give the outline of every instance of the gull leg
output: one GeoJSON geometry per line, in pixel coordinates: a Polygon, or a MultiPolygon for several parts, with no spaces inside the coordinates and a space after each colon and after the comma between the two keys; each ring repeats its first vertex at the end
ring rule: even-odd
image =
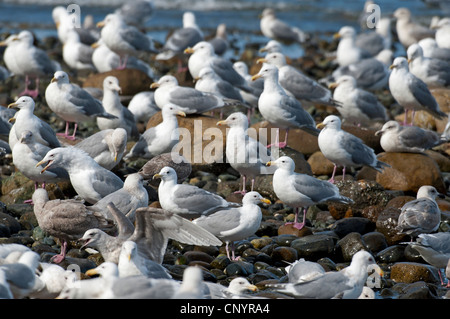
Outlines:
{"type": "Polygon", "coordinates": [[[56,135],[66,137],[68,137],[69,126],[69,122],[66,121],[65,133],[56,133],[56,135]]]}
{"type": "Polygon", "coordinates": [[[67,139],[71,140],[75,140],[76,138],[75,133],[76,135],[77,127],[78,127],[77,123],[74,123],[74,130],[72,136],[67,136],[67,139]]]}
{"type": "Polygon", "coordinates": [[[279,144],[279,130],[277,127],[276,134],[275,143],[267,145],[267,148],[269,148],[273,146],[278,146],[279,144]]]}
{"type": "Polygon", "coordinates": [[[243,183],[242,190],[240,190],[233,193],[235,194],[240,194],[245,195],[246,193],[246,176],[244,175],[242,175],[243,183]]]}
{"type": "Polygon", "coordinates": [[[288,135],[289,133],[289,128],[286,128],[285,137],[285,138],[284,142],[280,142],[278,146],[279,148],[283,148],[287,146],[288,135]]]}
{"type": "Polygon", "coordinates": [[[343,170],[343,177],[342,179],[344,182],[345,178],[345,174],[346,168],[344,165],[343,170]]]}
{"type": "Polygon", "coordinates": [[[337,166],[335,163],[334,166],[331,179],[329,181],[330,183],[334,183],[335,181],[334,179],[337,167],[337,166]]]}
{"type": "Polygon", "coordinates": [[[58,264],[62,262],[65,259],[67,247],[67,243],[64,239],[61,245],[61,250],[60,254],[54,256],[49,260],[58,264]]]}
{"type": "Polygon", "coordinates": [[[230,259],[231,261],[229,250],[229,242],[226,242],[226,247],[225,245],[226,252],[228,259],[230,259]]]}
{"type": "Polygon", "coordinates": [[[252,178],[251,183],[251,191],[255,190],[254,189],[254,186],[255,180],[256,179],[252,178]]]}
{"type": "Polygon", "coordinates": [[[414,110],[412,111],[411,124],[409,125],[414,126],[414,120],[416,111],[414,110]]]}

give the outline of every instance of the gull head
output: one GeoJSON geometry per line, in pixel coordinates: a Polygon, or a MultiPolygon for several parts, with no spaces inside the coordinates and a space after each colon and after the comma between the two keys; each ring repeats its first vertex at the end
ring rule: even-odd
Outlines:
{"type": "Polygon", "coordinates": [[[389,68],[392,70],[400,70],[402,69],[407,70],[409,69],[408,64],[408,62],[406,58],[402,57],[398,57],[396,58],[395,58],[392,64],[389,68]]]}
{"type": "Polygon", "coordinates": [[[161,87],[169,87],[178,86],[178,81],[175,76],[170,75],[166,75],[162,77],[158,80],[158,82],[151,83],[150,87],[151,89],[155,89],[161,87]]]}
{"type": "Polygon", "coordinates": [[[125,25],[125,23],[123,19],[120,15],[113,13],[107,14],[104,20],[97,23],[97,27],[100,28],[110,25],[119,25],[117,26],[125,25]]]}
{"type": "Polygon", "coordinates": [[[88,246],[95,248],[97,243],[101,241],[103,233],[104,232],[99,229],[90,229],[85,232],[82,238],[78,239],[78,241],[83,243],[81,247],[79,248],[81,249],[88,246]]]}
{"type": "Polygon", "coordinates": [[[382,126],[381,130],[376,131],[375,135],[378,136],[382,135],[387,132],[396,132],[401,128],[400,124],[396,121],[388,121],[382,126]]]}
{"type": "Polygon", "coordinates": [[[339,77],[336,82],[330,84],[329,87],[330,89],[334,89],[338,87],[339,86],[344,86],[352,88],[356,88],[357,85],[354,77],[349,75],[344,75],[340,77],[339,77]]]}
{"type": "Polygon", "coordinates": [[[120,252],[121,257],[126,258],[127,261],[130,261],[137,253],[137,245],[135,242],[128,240],[123,243],[121,249],[121,254],[120,252]]]}
{"type": "Polygon", "coordinates": [[[266,166],[274,166],[281,169],[287,170],[291,172],[293,172],[295,168],[295,164],[293,160],[290,157],[286,156],[281,156],[281,157],[274,161],[270,161],[266,163],[266,166]]]}
{"type": "Polygon", "coordinates": [[[356,31],[353,27],[349,26],[343,26],[339,31],[339,32],[334,34],[333,36],[335,39],[338,38],[355,38],[356,36],[356,31]]]}
{"type": "Polygon", "coordinates": [[[203,80],[210,81],[214,79],[220,79],[219,77],[214,71],[211,67],[207,66],[205,67],[204,67],[200,70],[198,76],[193,80],[196,81],[203,80]]]}
{"type": "Polygon", "coordinates": [[[341,122],[340,118],[334,115],[330,115],[326,117],[323,122],[316,125],[317,128],[320,129],[329,128],[340,129],[341,127],[341,122]]]}
{"type": "Polygon", "coordinates": [[[33,35],[30,31],[26,30],[24,30],[20,32],[17,37],[20,42],[26,43],[30,45],[33,45],[34,40],[34,36],[33,35]]]}
{"type": "Polygon", "coordinates": [[[200,41],[192,47],[190,47],[184,50],[184,53],[189,54],[197,53],[200,54],[204,54],[207,56],[213,56],[215,55],[214,51],[214,47],[208,42],[204,41],[200,41]]]}
{"type": "Polygon", "coordinates": [[[113,132],[110,137],[110,141],[108,141],[109,148],[113,157],[116,162],[118,158],[119,157],[119,153],[121,153],[125,150],[127,142],[127,133],[125,129],[121,128],[116,128],[113,132]]]}
{"type": "Polygon", "coordinates": [[[162,109],[162,114],[163,118],[167,118],[170,116],[174,116],[178,115],[184,117],[186,117],[186,113],[184,111],[183,112],[181,107],[171,103],[167,103],[169,104],[165,104],[162,109]]]}
{"type": "Polygon", "coordinates": [[[69,78],[67,73],[63,71],[59,71],[55,72],[53,77],[51,81],[51,83],[56,82],[59,84],[64,83],[69,83],[69,78]]]}
{"type": "Polygon", "coordinates": [[[445,196],[437,191],[435,187],[427,185],[425,185],[420,187],[417,193],[417,198],[428,198],[434,200],[437,198],[435,197],[444,198],[445,198],[445,196]]]}
{"type": "Polygon", "coordinates": [[[262,202],[266,204],[271,204],[270,200],[267,199],[261,196],[258,192],[254,191],[252,191],[245,194],[242,200],[243,205],[248,204],[254,204],[256,205],[262,202]]]}
{"type": "Polygon", "coordinates": [[[269,40],[266,45],[259,50],[260,53],[265,53],[263,52],[272,53],[277,52],[281,53],[282,51],[282,47],[281,43],[276,40],[269,40]]]}
{"type": "Polygon", "coordinates": [[[90,269],[84,273],[88,276],[91,276],[98,275],[104,278],[109,277],[118,277],[118,269],[117,264],[116,264],[112,262],[103,262],[103,263],[96,267],[97,268],[90,269]]]}
{"type": "Polygon", "coordinates": [[[408,60],[407,60],[409,63],[415,59],[418,58],[423,57],[423,50],[421,46],[417,43],[413,43],[415,44],[410,45],[407,50],[407,54],[408,60]]]}
{"type": "Polygon", "coordinates": [[[177,176],[176,172],[173,168],[166,166],[161,169],[160,172],[154,175],[153,178],[154,179],[160,178],[163,181],[169,180],[173,180],[177,181],[177,176]]]}
{"type": "Polygon", "coordinates": [[[398,20],[408,20],[411,18],[411,14],[410,10],[404,7],[402,7],[397,9],[396,9],[393,14],[393,17],[397,19],[398,20]]]}
{"type": "Polygon", "coordinates": [[[103,82],[103,87],[105,91],[108,90],[115,92],[122,93],[122,90],[120,86],[119,85],[119,81],[116,77],[112,76],[106,76],[103,82]]]}
{"type": "Polygon", "coordinates": [[[27,96],[21,96],[15,102],[8,105],[8,109],[9,108],[28,109],[33,111],[35,107],[35,103],[33,99],[31,97],[27,96]]]}
{"type": "Polygon", "coordinates": [[[216,122],[216,125],[227,125],[230,127],[239,127],[248,128],[248,119],[247,117],[244,113],[240,112],[236,112],[231,114],[224,120],[216,122]]]}
{"type": "Polygon", "coordinates": [[[265,58],[258,59],[257,62],[258,63],[263,64],[261,63],[266,63],[277,66],[277,67],[281,67],[287,64],[285,56],[282,53],[278,52],[274,52],[266,55],[265,58]]]}
{"type": "Polygon", "coordinates": [[[43,165],[41,164],[46,164],[46,166],[41,170],[41,174],[52,166],[64,166],[65,159],[69,157],[64,155],[66,154],[66,148],[64,147],[59,147],[50,150],[41,161],[36,164],[36,167],[43,165]]]}
{"type": "Polygon", "coordinates": [[[252,76],[252,81],[254,81],[258,79],[259,78],[274,78],[278,79],[278,68],[274,65],[266,63],[263,63],[263,65],[257,75],[252,76]]]}
{"type": "Polygon", "coordinates": [[[235,294],[241,294],[247,291],[256,291],[259,289],[254,285],[253,285],[245,278],[241,277],[237,277],[230,282],[228,287],[227,290],[232,293],[235,294]]]}

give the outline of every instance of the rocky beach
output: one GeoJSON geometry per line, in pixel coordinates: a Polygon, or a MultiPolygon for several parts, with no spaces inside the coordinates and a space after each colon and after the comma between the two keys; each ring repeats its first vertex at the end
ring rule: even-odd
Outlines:
{"type": "MultiPolygon", "coordinates": [[[[170,240],[162,264],[176,280],[181,280],[184,270],[189,266],[200,266],[204,280],[227,286],[233,278],[244,277],[259,289],[252,296],[268,298],[292,298],[271,288],[270,285],[288,282],[286,267],[300,259],[317,262],[327,271],[338,271],[348,266],[357,250],[365,250],[371,253],[384,274],[381,278],[369,273],[367,285],[374,290],[376,299],[441,299],[449,297],[445,270],[436,268],[424,260],[417,251],[408,244],[412,237],[396,232],[397,221],[404,204],[415,199],[418,189],[424,185],[434,186],[445,198],[436,200],[441,212],[441,221],[437,232],[450,232],[450,198],[447,194],[450,184],[450,144],[445,143],[421,153],[385,153],[380,144],[380,137],[375,135],[385,122],[375,121],[369,125],[343,124],[343,129],[360,138],[376,152],[378,159],[391,166],[379,172],[367,167],[348,170],[343,181],[341,168],[337,173],[336,184],[341,194],[352,199],[352,204],[320,204],[309,207],[306,216],[306,226],[299,230],[286,223],[294,220],[294,210],[281,202],[273,191],[272,175],[257,176],[254,189],[272,202],[261,206],[263,218],[259,229],[254,235],[236,243],[236,253],[241,259],[233,262],[225,255],[225,246],[196,246],[170,240]]],[[[0,158],[0,244],[16,243],[27,246],[40,255],[42,262],[50,262],[50,258],[60,251],[60,241],[47,234],[39,227],[32,205],[23,202],[32,198],[35,187],[33,182],[16,169],[9,151],[0,158]]],[[[220,133],[224,148],[226,141],[226,127],[215,125],[221,118],[217,111],[178,117],[178,125],[193,137],[183,155],[191,154],[192,173],[184,182],[218,194],[230,202],[242,203],[242,194],[236,194],[241,184],[240,174],[227,163],[224,152],[205,152],[214,140],[205,138],[208,128],[220,133]],[[196,150],[202,150],[201,162],[192,160],[196,150]],[[199,128],[193,124],[201,122],[201,137],[195,138],[199,128]]],[[[68,73],[72,82],[101,96],[104,78],[111,75],[118,79],[121,87],[120,101],[126,106],[137,93],[150,90],[150,85],[164,74],[175,75],[180,85],[194,87],[194,80],[187,70],[179,71],[176,58],[163,62],[155,60],[155,54],[143,53],[139,57],[153,67],[154,78],[137,69],[114,70],[102,73],[90,70],[73,70],[66,65],[62,57],[62,45],[54,35],[35,40],[35,45],[42,49],[68,73]]],[[[329,180],[333,171],[333,163],[324,157],[318,145],[317,137],[298,129],[290,129],[287,147],[278,151],[294,160],[297,172],[329,180]]],[[[339,40],[330,38],[330,34],[314,34],[303,44],[304,56],[290,59],[288,63],[316,80],[329,76],[336,67],[330,54],[336,50],[339,40]]],[[[80,242],[70,241],[66,259],[59,265],[65,268],[79,266],[81,280],[90,280],[85,272],[100,265],[104,260],[100,253],[80,248],[80,242]]],[[[64,132],[65,122],[51,111],[47,104],[44,93],[52,78],[41,79],[34,114],[49,124],[57,132],[64,132]]],[[[5,107],[16,100],[17,94],[23,90],[23,78],[14,75],[0,82],[0,104],[5,107]]],[[[389,119],[403,121],[404,111],[396,102],[387,87],[373,92],[386,109],[389,119]]],[[[262,66],[256,62],[261,56],[259,43],[247,42],[238,59],[248,64],[251,76],[257,73],[262,66]]],[[[417,111],[414,121],[415,125],[442,134],[448,119],[439,120],[423,111],[417,111]]],[[[69,181],[45,185],[51,199],[77,198],[77,194],[69,181]]],[[[147,163],[147,159],[122,160],[112,171],[124,181],[126,175],[137,172],[147,163]]],[[[303,106],[318,124],[331,114],[340,115],[335,106],[312,104],[303,106]]],[[[75,142],[59,137],[62,146],[74,145],[99,130],[94,122],[80,123],[75,142]]],[[[450,88],[430,89],[442,112],[450,113],[450,88]]],[[[250,129],[268,131],[267,141],[271,141],[271,126],[256,109],[250,117],[250,129]]],[[[147,121],[137,123],[140,133],[162,122],[161,112],[157,112],[147,121]]],[[[145,186],[149,196],[149,207],[160,207],[156,182],[145,186]]],[[[235,111],[247,112],[245,106],[223,107],[223,119],[235,111]]],[[[6,39],[10,33],[1,29],[0,39],[6,39]]],[[[127,141],[127,151],[131,149],[136,141],[127,141]]],[[[164,43],[156,42],[156,49],[161,48],[164,43]]],[[[9,135],[2,135],[2,139],[7,143],[9,135]]],[[[185,64],[189,55],[182,57],[185,64]]],[[[280,137],[284,136],[284,130],[280,130],[280,137]]],[[[26,24],[22,29],[31,29],[26,24]]]]}

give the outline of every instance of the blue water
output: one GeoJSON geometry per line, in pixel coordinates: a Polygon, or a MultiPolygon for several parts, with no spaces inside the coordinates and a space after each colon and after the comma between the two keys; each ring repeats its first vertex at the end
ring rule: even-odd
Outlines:
{"type": "MultiPolygon", "coordinates": [[[[337,31],[342,25],[350,25],[358,27],[358,17],[364,6],[364,0],[287,0],[275,1],[253,0],[155,0],[156,14],[145,25],[147,32],[157,41],[163,42],[168,32],[173,29],[181,26],[181,17],[184,11],[189,10],[195,13],[197,22],[206,35],[212,34],[219,23],[226,23],[228,32],[231,38],[239,39],[240,43],[251,41],[255,43],[264,43],[268,40],[260,33],[258,16],[266,6],[275,8],[280,19],[307,32],[328,36],[337,31]]],[[[47,0],[0,0],[0,32],[15,32],[28,27],[41,39],[48,36],[55,36],[56,32],[51,16],[52,8],[56,5],[67,5],[71,3],[80,4],[82,18],[88,14],[93,15],[95,20],[99,21],[121,4],[125,0],[75,0],[69,1],[47,0]]],[[[402,6],[408,7],[419,21],[428,24],[432,16],[443,16],[447,13],[440,8],[428,6],[423,0],[400,0],[394,1],[380,0],[375,2],[380,6],[382,16],[389,15],[397,8],[402,6]]],[[[298,48],[291,48],[292,53],[298,48]]]]}

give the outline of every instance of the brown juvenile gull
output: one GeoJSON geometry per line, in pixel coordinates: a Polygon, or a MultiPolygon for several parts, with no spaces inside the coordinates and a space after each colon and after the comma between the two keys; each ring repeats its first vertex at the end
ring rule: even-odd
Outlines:
{"type": "Polygon", "coordinates": [[[134,226],[129,219],[112,204],[107,206],[114,217],[118,228],[118,235],[113,237],[98,229],[92,229],[87,231],[80,240],[84,242],[83,247],[88,246],[99,250],[105,261],[118,263],[120,252],[123,242],[130,240],[136,242],[141,253],[148,258],[160,264],[162,263],[169,239],[172,239],[186,244],[204,246],[220,246],[222,242],[209,232],[186,219],[162,209],[150,207],[140,208],[136,210],[136,221],[134,226]]]}
{"type": "Polygon", "coordinates": [[[261,15],[260,25],[260,29],[263,35],[271,39],[275,39],[283,42],[290,43],[296,42],[301,43],[305,42],[308,37],[304,32],[297,27],[292,27],[276,17],[274,9],[270,8],[265,8],[261,15]]]}
{"type": "Polygon", "coordinates": [[[235,256],[235,247],[234,242],[237,241],[242,240],[254,234],[259,229],[262,219],[261,208],[257,205],[262,202],[270,205],[270,200],[263,198],[258,192],[252,191],[245,194],[242,200],[242,207],[221,210],[209,215],[200,217],[192,221],[196,224],[210,232],[226,243],[226,252],[229,259],[234,261],[240,258],[235,256]],[[231,243],[231,256],[229,247],[231,243]]]}
{"type": "Polygon", "coordinates": [[[229,203],[219,195],[205,190],[196,186],[188,184],[177,184],[177,175],[175,169],[165,166],[167,167],[162,168],[159,173],[155,174],[153,178],[160,178],[161,182],[158,188],[158,196],[160,204],[163,209],[186,218],[196,218],[203,215],[207,215],[219,210],[235,205],[235,203],[229,203]]]}
{"type": "Polygon", "coordinates": [[[402,126],[396,121],[389,121],[384,124],[382,128],[375,133],[375,135],[380,136],[380,144],[385,152],[403,152],[420,153],[446,142],[444,138],[434,131],[428,130],[415,126],[402,126]]]}
{"type": "Polygon", "coordinates": [[[218,108],[234,104],[228,101],[225,101],[221,98],[213,94],[200,91],[191,87],[180,86],[177,79],[171,75],[166,75],[157,80],[159,81],[151,84],[150,88],[154,89],[156,88],[154,96],[156,105],[161,109],[167,104],[174,104],[187,114],[199,114],[218,108]]]}
{"type": "Polygon", "coordinates": [[[269,285],[278,291],[292,296],[296,298],[321,299],[330,299],[334,298],[345,299],[356,299],[361,295],[368,276],[368,266],[376,264],[374,257],[367,251],[361,250],[354,254],[350,265],[341,270],[336,272],[332,271],[326,273],[311,280],[293,283],[269,285]]]}
{"type": "Polygon", "coordinates": [[[418,110],[423,110],[435,117],[439,119],[447,118],[447,114],[441,111],[436,100],[428,88],[427,84],[410,72],[406,58],[402,57],[396,57],[390,68],[392,71],[389,78],[389,88],[392,95],[399,105],[401,105],[405,110],[404,125],[407,125],[407,115],[409,110],[413,110],[412,114],[411,125],[413,125],[415,113],[418,110]]]}
{"type": "Polygon", "coordinates": [[[398,218],[397,227],[398,233],[406,234],[413,238],[423,233],[430,233],[434,232],[438,229],[441,219],[441,213],[438,205],[436,202],[436,197],[444,198],[444,195],[438,192],[434,186],[425,185],[420,187],[417,193],[417,197],[415,200],[408,202],[402,207],[401,212],[398,218]]]}
{"type": "Polygon", "coordinates": [[[139,139],[124,158],[126,160],[136,158],[141,158],[150,159],[158,155],[166,152],[170,152],[179,141],[179,135],[177,115],[185,117],[186,113],[181,110],[181,108],[174,104],[170,104],[163,105],[161,113],[162,117],[162,122],[153,127],[149,127],[139,138],[139,139]]]}
{"type": "Polygon", "coordinates": [[[113,216],[109,213],[108,204],[112,203],[134,223],[136,209],[142,207],[147,207],[149,203],[148,191],[143,187],[143,177],[138,173],[128,174],[123,184],[123,187],[105,196],[93,205],[105,218],[113,219],[113,216]]]}
{"type": "Polygon", "coordinates": [[[314,103],[326,105],[339,106],[339,103],[333,99],[332,92],[314,80],[302,73],[299,69],[287,64],[285,56],[279,52],[278,52],[268,54],[263,58],[257,60],[258,63],[266,63],[274,65],[278,68],[278,78],[280,85],[284,88],[286,92],[291,94],[296,98],[302,101],[308,101],[314,103]]]}
{"type": "Polygon", "coordinates": [[[75,147],[61,147],[50,150],[40,162],[36,164],[38,166],[45,163],[44,171],[51,167],[63,167],[69,173],[70,181],[74,189],[82,199],[89,203],[94,204],[101,199],[111,193],[123,187],[123,181],[115,174],[99,165],[95,160],[82,150],[75,147]]]}
{"type": "Polygon", "coordinates": [[[50,260],[56,263],[60,263],[65,259],[67,248],[67,242],[71,240],[78,240],[88,229],[97,228],[105,230],[109,230],[113,227],[113,223],[105,218],[99,211],[91,206],[86,206],[80,201],[70,199],[64,200],[57,199],[53,200],[49,200],[47,190],[40,188],[35,190],[32,197],[34,206],[33,210],[39,225],[41,229],[50,235],[58,238],[61,242],[61,250],[60,254],[53,256],[50,260]]]}
{"type": "Polygon", "coordinates": [[[394,17],[397,21],[396,22],[396,29],[399,40],[405,49],[424,38],[430,37],[434,38],[435,34],[435,30],[426,27],[419,24],[413,20],[410,10],[404,7],[400,7],[393,13],[394,17]]]}
{"type": "Polygon", "coordinates": [[[101,166],[109,170],[113,169],[121,160],[126,149],[127,139],[127,133],[125,129],[121,128],[117,128],[115,129],[105,129],[93,134],[73,146],[76,147],[86,152],[101,166]]]}
{"type": "Polygon", "coordinates": [[[364,143],[361,139],[341,129],[341,120],[336,115],[328,115],[322,123],[317,124],[317,127],[322,129],[319,135],[318,140],[319,147],[324,156],[334,164],[334,168],[330,182],[334,184],[334,178],[337,166],[343,166],[343,180],[345,177],[345,171],[347,167],[356,167],[367,166],[381,172],[384,167],[389,167],[389,165],[378,160],[374,150],[366,145],[364,143]]]}
{"type": "Polygon", "coordinates": [[[65,133],[60,133],[57,135],[61,135],[70,140],[75,140],[75,136],[79,121],[80,122],[87,122],[91,121],[97,117],[115,118],[115,116],[106,112],[101,102],[96,99],[85,90],[74,84],[70,83],[68,75],[63,71],[57,71],[54,75],[49,85],[47,86],[45,94],[46,101],[50,109],[58,116],[66,122],[66,128],[65,133]],[[69,128],[69,123],[75,123],[73,134],[70,136],[68,132],[69,128]]]}
{"type": "Polygon", "coordinates": [[[157,186],[161,182],[158,180],[153,180],[153,176],[159,172],[163,167],[167,166],[171,167],[176,171],[178,180],[176,182],[181,183],[189,177],[192,171],[192,166],[185,157],[176,152],[170,152],[161,154],[154,157],[141,167],[139,171],[143,178],[153,185],[157,186]]]}
{"type": "Polygon", "coordinates": [[[337,109],[344,121],[347,121],[355,123],[359,125],[364,124],[369,124],[373,121],[386,121],[389,119],[384,105],[380,103],[376,95],[358,87],[355,79],[349,75],[345,75],[338,78],[336,82],[329,85],[329,88],[334,89],[333,95],[333,99],[338,102],[337,109]]]}
{"type": "Polygon", "coordinates": [[[119,85],[119,80],[113,76],[107,76],[103,81],[103,95],[102,104],[106,112],[117,117],[112,119],[110,118],[97,117],[96,122],[100,130],[122,128],[126,130],[128,140],[137,140],[139,137],[139,133],[133,113],[121,103],[119,95],[121,88],[119,85]]]}
{"type": "Polygon", "coordinates": [[[299,101],[293,97],[287,94],[280,84],[278,78],[278,68],[274,65],[264,63],[258,74],[254,75],[251,80],[255,80],[262,77],[264,80],[264,89],[258,100],[258,108],[263,117],[270,123],[278,128],[277,133],[276,142],[267,147],[275,146],[282,148],[287,146],[288,133],[290,128],[299,128],[310,134],[317,136],[319,132],[315,126],[315,122],[311,115],[304,109],[299,101]],[[284,142],[279,142],[279,129],[286,129],[286,133],[284,142]]]}
{"type": "Polygon", "coordinates": [[[307,207],[320,203],[335,202],[349,204],[353,202],[352,200],[339,194],[339,189],[334,185],[327,181],[323,181],[311,176],[294,172],[295,168],[295,162],[289,157],[283,156],[275,160],[267,163],[268,166],[274,166],[277,168],[273,176],[273,188],[278,198],[285,204],[295,209],[295,219],[293,225],[296,229],[301,229],[305,226],[307,207]],[[299,207],[303,207],[303,217],[301,222],[298,222],[299,207]]]}
{"type": "Polygon", "coordinates": [[[242,112],[235,112],[228,116],[226,120],[217,122],[217,125],[228,125],[230,130],[227,130],[225,154],[227,161],[231,167],[238,171],[242,177],[242,189],[236,193],[246,194],[246,183],[248,177],[251,181],[251,191],[253,191],[256,176],[267,174],[271,174],[275,171],[266,167],[265,163],[274,159],[271,155],[269,150],[262,143],[248,135],[248,119],[242,112]]]}
{"type": "Polygon", "coordinates": [[[10,131],[9,138],[9,144],[11,149],[13,149],[14,145],[21,137],[23,131],[27,130],[32,132],[36,141],[51,148],[57,147],[61,146],[52,127],[46,122],[42,120],[34,114],[35,104],[34,100],[28,96],[22,96],[16,100],[16,102],[9,104],[7,108],[17,108],[20,110],[14,114],[14,123],[10,131]]]}

